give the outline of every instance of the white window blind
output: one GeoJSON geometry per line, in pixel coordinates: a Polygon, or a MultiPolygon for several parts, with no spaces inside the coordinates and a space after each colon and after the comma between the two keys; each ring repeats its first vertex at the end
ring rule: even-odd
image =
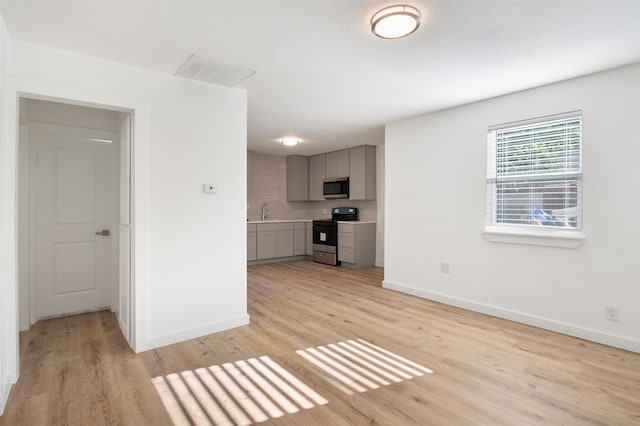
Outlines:
{"type": "Polygon", "coordinates": [[[582,116],[580,111],[571,113],[497,126],[489,128],[487,141],[487,224],[492,226],[547,227],[570,229],[581,229],[582,221],[582,116]]]}

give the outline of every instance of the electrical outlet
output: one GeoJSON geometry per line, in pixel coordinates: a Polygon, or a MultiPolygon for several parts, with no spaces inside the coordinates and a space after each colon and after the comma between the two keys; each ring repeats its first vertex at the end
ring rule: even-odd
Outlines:
{"type": "Polygon", "coordinates": [[[209,194],[215,194],[217,191],[217,184],[204,184],[203,187],[203,192],[209,194]]]}
{"type": "Polygon", "coordinates": [[[607,305],[605,308],[606,314],[606,319],[612,321],[619,321],[619,308],[616,306],[607,305]]]}
{"type": "Polygon", "coordinates": [[[440,265],[440,272],[445,273],[450,273],[450,267],[449,263],[445,263],[441,262],[440,265]]]}

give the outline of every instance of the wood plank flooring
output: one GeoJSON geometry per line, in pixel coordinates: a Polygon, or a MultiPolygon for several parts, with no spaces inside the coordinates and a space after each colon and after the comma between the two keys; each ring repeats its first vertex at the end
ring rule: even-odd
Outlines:
{"type": "MultiPolygon", "coordinates": [[[[186,424],[232,423],[243,416],[250,424],[258,417],[242,404],[254,403],[257,407],[275,406],[281,412],[276,419],[266,407],[262,424],[305,425],[524,425],[533,424],[570,425],[640,425],[640,354],[629,352],[382,289],[383,272],[379,268],[351,271],[305,261],[253,266],[248,269],[248,303],[251,325],[134,355],[125,343],[112,313],[106,311],[39,322],[21,336],[21,377],[13,389],[5,413],[0,419],[0,425],[165,425],[182,418],[186,424]],[[361,392],[353,391],[354,385],[330,375],[295,351],[319,347],[328,354],[321,358],[356,383],[358,374],[376,375],[361,357],[347,365],[328,345],[361,339],[384,349],[388,359],[398,361],[391,353],[434,371],[379,387],[361,392]],[[265,356],[328,401],[305,409],[288,394],[298,411],[290,415],[272,391],[278,384],[253,376],[248,385],[261,388],[269,401],[260,402],[258,389],[234,400],[232,386],[219,390],[217,402],[205,403],[215,392],[206,384],[224,384],[224,377],[237,377],[231,381],[242,388],[242,376],[234,376],[248,359],[254,367],[270,372],[265,356]],[[161,396],[172,408],[167,412],[161,396]],[[157,390],[152,381],[164,383],[157,390]],[[234,418],[233,407],[240,407],[234,418]],[[191,389],[184,396],[181,389],[191,389]]],[[[391,364],[377,368],[390,374],[391,364]]]]}

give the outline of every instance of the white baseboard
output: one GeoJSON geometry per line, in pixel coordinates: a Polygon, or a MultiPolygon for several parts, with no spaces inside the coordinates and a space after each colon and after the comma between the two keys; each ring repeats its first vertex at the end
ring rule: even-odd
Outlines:
{"type": "Polygon", "coordinates": [[[239,317],[216,322],[197,327],[147,339],[147,343],[144,347],[144,350],[149,350],[203,336],[241,326],[249,324],[251,318],[246,314],[239,317]]]}
{"type": "Polygon", "coordinates": [[[603,344],[635,352],[640,352],[640,341],[633,340],[623,337],[603,333],[598,331],[539,317],[479,303],[464,299],[449,296],[385,280],[382,287],[389,289],[446,304],[514,321],[565,334],[603,344]]]}
{"type": "Polygon", "coordinates": [[[12,382],[9,374],[7,374],[2,383],[2,386],[0,390],[0,416],[3,414],[6,406],[12,385],[12,382]]]}
{"type": "Polygon", "coordinates": [[[127,342],[130,348],[135,351],[134,346],[133,347],[131,340],[130,342],[130,337],[126,332],[126,327],[124,323],[121,320],[120,316],[116,313],[116,319],[122,334],[127,342]]]}

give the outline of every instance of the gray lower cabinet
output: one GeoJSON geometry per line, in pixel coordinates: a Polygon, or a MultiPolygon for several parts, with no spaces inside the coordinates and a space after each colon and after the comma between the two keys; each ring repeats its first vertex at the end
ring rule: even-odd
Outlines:
{"type": "Polygon", "coordinates": [[[255,224],[247,224],[247,260],[249,261],[256,260],[257,256],[257,228],[255,224]]]}
{"type": "Polygon", "coordinates": [[[268,259],[277,257],[276,254],[276,231],[258,231],[257,234],[257,260],[268,259]]]}
{"type": "MultiPolygon", "coordinates": [[[[276,223],[261,223],[253,224],[256,227],[255,250],[256,255],[253,259],[248,254],[248,260],[260,260],[282,258],[296,256],[304,256],[307,252],[307,222],[278,222],[276,223]]],[[[252,249],[249,248],[249,231],[248,234],[248,251],[252,249]]],[[[250,229],[251,224],[248,224],[248,232],[250,229]]]]}
{"type": "Polygon", "coordinates": [[[295,222],[294,225],[294,234],[293,243],[294,241],[293,247],[295,256],[304,255],[306,254],[306,228],[304,222],[295,222]]]}
{"type": "Polygon", "coordinates": [[[312,222],[307,222],[305,223],[306,239],[306,247],[305,254],[309,256],[313,256],[313,233],[312,222]]]}
{"type": "Polygon", "coordinates": [[[276,231],[276,257],[286,257],[293,256],[294,252],[294,235],[293,230],[281,231],[276,231]]]}
{"type": "Polygon", "coordinates": [[[375,265],[376,227],[376,223],[344,223],[338,222],[338,258],[344,266],[348,266],[358,268],[370,267],[375,265]]]}

